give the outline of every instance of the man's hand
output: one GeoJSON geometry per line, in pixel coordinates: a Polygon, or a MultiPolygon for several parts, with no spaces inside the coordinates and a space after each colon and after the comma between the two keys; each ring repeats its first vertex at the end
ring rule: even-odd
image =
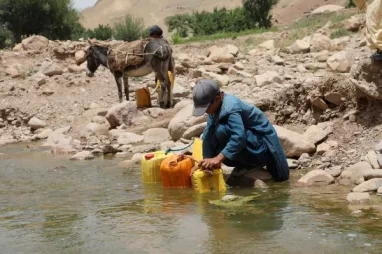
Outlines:
{"type": "Polygon", "coordinates": [[[221,154],[220,154],[214,158],[204,159],[199,162],[199,167],[203,170],[211,170],[221,168],[221,163],[223,162],[224,158],[225,157],[221,154]]]}

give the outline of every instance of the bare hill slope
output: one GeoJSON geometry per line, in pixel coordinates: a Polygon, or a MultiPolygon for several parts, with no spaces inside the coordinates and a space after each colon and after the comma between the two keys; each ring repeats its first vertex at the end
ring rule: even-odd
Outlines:
{"type": "MultiPolygon", "coordinates": [[[[159,1],[155,0],[99,0],[95,6],[84,10],[82,20],[83,25],[88,28],[92,28],[96,27],[100,24],[107,24],[127,13],[131,13],[135,16],[144,18],[146,25],[157,24],[165,28],[164,21],[165,17],[172,15],[191,12],[195,10],[204,10],[211,11],[215,7],[222,7],[233,8],[241,5],[242,0],[195,0],[191,1],[185,0],[163,0],[159,1]]],[[[300,17],[305,13],[313,10],[318,7],[325,5],[332,4],[344,5],[345,0],[280,0],[273,10],[273,14],[279,25],[289,24],[294,20],[300,17]]]]}

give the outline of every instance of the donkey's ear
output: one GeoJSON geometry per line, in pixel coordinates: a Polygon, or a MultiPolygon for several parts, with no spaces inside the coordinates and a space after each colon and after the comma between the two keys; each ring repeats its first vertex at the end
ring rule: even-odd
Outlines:
{"type": "Polygon", "coordinates": [[[92,42],[88,37],[87,41],[89,45],[92,45],[92,42]]]}

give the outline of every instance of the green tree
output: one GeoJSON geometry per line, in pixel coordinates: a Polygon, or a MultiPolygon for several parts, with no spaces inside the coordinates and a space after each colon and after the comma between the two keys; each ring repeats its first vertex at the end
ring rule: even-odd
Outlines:
{"type": "Polygon", "coordinates": [[[249,22],[251,23],[252,27],[270,28],[272,24],[271,21],[272,15],[270,14],[271,8],[276,4],[278,0],[243,0],[243,7],[249,22]]]}
{"type": "Polygon", "coordinates": [[[165,22],[169,32],[173,32],[175,29],[176,34],[183,38],[187,37],[194,23],[193,16],[189,14],[177,14],[177,15],[166,17],[165,22]]]}
{"type": "Polygon", "coordinates": [[[0,25],[0,49],[7,47],[12,45],[12,33],[4,27],[5,26],[0,25]]]}
{"type": "Polygon", "coordinates": [[[113,36],[113,32],[112,28],[108,25],[99,25],[98,27],[93,30],[88,30],[90,34],[88,34],[88,37],[93,38],[95,38],[99,40],[108,40],[112,38],[113,36]]]}
{"type": "Polygon", "coordinates": [[[47,37],[51,39],[71,39],[72,35],[79,26],[79,16],[77,11],[72,6],[71,0],[0,0],[0,23],[4,24],[12,33],[14,38],[15,42],[20,42],[23,35],[39,34],[47,37]]]}
{"type": "Polygon", "coordinates": [[[147,30],[145,29],[144,22],[142,18],[136,18],[128,14],[126,16],[114,22],[113,29],[115,39],[119,40],[130,41],[136,40],[142,37],[147,37],[147,30]]]}
{"type": "Polygon", "coordinates": [[[357,7],[353,1],[354,0],[347,0],[345,7],[348,8],[353,8],[357,7]]]}

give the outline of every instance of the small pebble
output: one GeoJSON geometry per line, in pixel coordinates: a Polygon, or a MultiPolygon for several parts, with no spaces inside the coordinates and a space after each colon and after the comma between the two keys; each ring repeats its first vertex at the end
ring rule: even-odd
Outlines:
{"type": "Polygon", "coordinates": [[[368,243],[365,243],[364,246],[367,247],[372,247],[372,244],[368,243]]]}
{"type": "Polygon", "coordinates": [[[357,234],[351,233],[347,235],[347,237],[352,238],[358,237],[357,236],[357,234]]]}

